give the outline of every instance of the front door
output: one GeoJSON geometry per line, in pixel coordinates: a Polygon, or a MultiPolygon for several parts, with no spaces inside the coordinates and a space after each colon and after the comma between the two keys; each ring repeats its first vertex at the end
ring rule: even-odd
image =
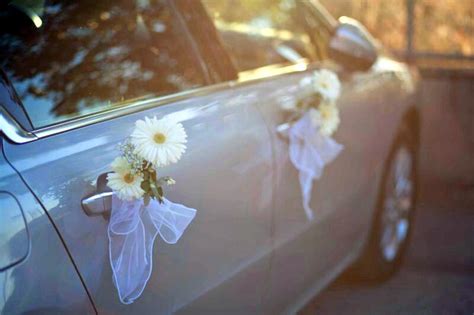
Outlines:
{"type": "Polygon", "coordinates": [[[22,145],[6,143],[4,149],[6,157],[16,168],[48,212],[70,252],[99,312],[105,314],[233,313],[260,314],[269,273],[271,250],[271,224],[273,189],[271,140],[266,126],[255,104],[264,97],[261,91],[251,85],[235,89],[208,89],[203,86],[209,83],[209,77],[192,44],[184,24],[170,1],[95,1],[67,4],[45,4],[41,28],[24,16],[11,22],[28,24],[10,29],[9,37],[2,37],[2,64],[18,92],[38,134],[44,138],[22,145]],[[107,220],[101,217],[89,217],[81,207],[81,199],[93,193],[98,176],[111,170],[110,163],[119,153],[116,146],[130,134],[136,121],[147,116],[163,118],[183,123],[188,135],[187,149],[179,163],[162,168],[162,173],[173,177],[178,182],[165,193],[169,200],[197,209],[196,217],[177,244],[171,246],[158,238],[154,245],[152,275],[141,297],[131,305],[120,304],[113,282],[108,255],[107,220]],[[193,92],[184,92],[195,88],[201,88],[193,92]]]}

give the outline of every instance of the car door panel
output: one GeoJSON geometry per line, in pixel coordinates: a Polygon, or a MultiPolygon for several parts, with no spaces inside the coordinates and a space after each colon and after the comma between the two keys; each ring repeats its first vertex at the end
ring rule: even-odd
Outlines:
{"type": "Polygon", "coordinates": [[[314,220],[308,220],[303,209],[297,170],[291,164],[288,154],[288,140],[277,131],[280,125],[286,122],[288,116],[279,105],[289,97],[297,98],[301,88],[299,83],[302,78],[311,76],[312,71],[289,75],[277,80],[281,85],[268,93],[266,102],[258,103],[272,134],[276,159],[275,255],[272,264],[271,287],[267,305],[269,313],[289,308],[308,290],[315,287],[324,287],[328,274],[338,275],[333,270],[340,270],[355,259],[368,233],[379,179],[385,157],[389,147],[391,132],[378,130],[385,124],[392,126],[394,121],[386,122],[389,113],[384,108],[390,104],[384,104],[379,100],[391,95],[386,83],[376,81],[378,73],[365,73],[365,80],[356,79],[352,74],[340,74],[343,86],[338,105],[340,109],[341,123],[333,138],[345,147],[340,155],[324,169],[322,178],[314,182],[311,203],[315,216],[314,220]]]}
{"type": "MultiPolygon", "coordinates": [[[[5,192],[16,198],[25,218],[29,244],[27,256],[20,263],[0,272],[0,314],[34,314],[59,313],[94,314],[95,311],[76,271],[60,239],[45,212],[15,171],[4,158],[0,151],[0,191],[5,192]]],[[[7,226],[8,222],[7,218],[3,216],[8,209],[3,208],[4,204],[0,204],[0,217],[2,230],[0,236],[3,250],[15,251],[21,242],[22,230],[18,230],[12,238],[8,240],[2,239],[5,235],[3,229],[16,229],[16,226],[7,226]]],[[[0,255],[7,255],[7,252],[3,251],[0,255]]]]}
{"type": "Polygon", "coordinates": [[[271,251],[272,169],[271,143],[266,126],[253,103],[258,100],[258,92],[250,86],[178,102],[74,130],[20,146],[7,143],[5,150],[7,157],[20,172],[49,213],[63,237],[87,285],[100,312],[125,313],[133,312],[166,314],[180,310],[193,313],[192,303],[201,308],[200,300],[207,300],[206,307],[227,307],[231,310],[242,308],[258,313],[268,271],[268,263],[271,251]],[[177,245],[168,245],[159,239],[155,242],[153,274],[141,298],[132,305],[120,305],[113,283],[108,260],[107,223],[102,217],[87,217],[81,208],[81,199],[94,191],[94,181],[101,174],[109,170],[109,164],[118,153],[116,146],[130,134],[137,119],[154,115],[182,122],[188,133],[187,151],[179,163],[163,168],[161,172],[174,178],[178,182],[165,193],[170,200],[196,208],[199,212],[177,245]],[[232,283],[234,279],[251,281],[253,285],[247,288],[248,294],[240,299],[235,299],[241,289],[232,283]],[[220,287],[227,289],[212,290],[220,287]]]}

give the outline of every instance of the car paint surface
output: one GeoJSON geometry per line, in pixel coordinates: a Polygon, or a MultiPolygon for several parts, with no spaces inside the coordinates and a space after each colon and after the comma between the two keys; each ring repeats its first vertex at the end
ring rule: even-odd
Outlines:
{"type": "Polygon", "coordinates": [[[373,201],[385,154],[406,107],[402,104],[386,104],[392,93],[400,93],[387,66],[380,66],[368,77],[355,77],[344,83],[344,95],[340,100],[342,126],[334,138],[346,147],[338,160],[328,167],[322,179],[314,184],[312,207],[316,215],[315,221],[308,221],[302,208],[296,173],[287,160],[287,142],[275,133],[277,125],[284,122],[278,102],[280,97],[297,94],[299,79],[311,75],[310,71],[258,81],[207,95],[189,99],[71,131],[19,146],[5,143],[5,154],[21,174],[50,214],[71,253],[99,311],[117,313],[141,312],[166,314],[219,312],[228,313],[258,313],[295,308],[306,292],[322,286],[324,276],[344,267],[355,258],[368,232],[373,201]],[[142,297],[130,306],[120,305],[111,278],[107,252],[106,221],[101,217],[87,217],[81,208],[80,199],[94,191],[94,180],[101,174],[110,170],[109,164],[118,153],[115,146],[131,132],[136,120],[155,115],[182,122],[188,132],[188,150],[180,163],[164,168],[162,172],[175,178],[178,183],[167,193],[168,199],[198,208],[197,217],[178,244],[171,246],[159,241],[155,243],[154,270],[151,279],[142,297]],[[380,147],[374,147],[374,132],[378,136],[380,147]],[[390,76],[388,80],[380,80],[380,76],[390,76]],[[375,115],[378,119],[369,119],[366,115],[375,115]]]}
{"type": "Polygon", "coordinates": [[[272,159],[271,142],[261,116],[252,104],[259,99],[255,91],[243,91],[236,89],[159,108],[83,128],[20,146],[6,145],[6,154],[22,175],[49,212],[79,268],[99,310],[116,313],[143,312],[159,309],[163,314],[177,311],[193,302],[200,308],[199,299],[204,299],[206,307],[218,307],[223,297],[236,299],[234,304],[228,298],[225,307],[248,307],[253,312],[259,312],[261,296],[269,268],[268,263],[271,251],[272,177],[272,159]],[[180,163],[161,169],[162,173],[173,177],[178,183],[167,192],[167,198],[193,207],[198,210],[196,218],[177,245],[168,245],[160,241],[155,242],[154,269],[149,283],[142,297],[132,305],[126,306],[119,303],[111,277],[108,258],[107,223],[102,217],[87,217],[81,207],[81,199],[94,190],[93,181],[102,173],[110,171],[110,163],[118,153],[117,146],[132,131],[135,120],[154,115],[182,122],[188,133],[188,148],[180,163]],[[251,278],[257,284],[247,290],[248,297],[239,296],[239,287],[227,286],[230,278],[241,279],[251,278]],[[219,286],[225,287],[217,291],[207,296],[207,292],[219,286]]]}
{"type": "MultiPolygon", "coordinates": [[[[302,207],[300,188],[298,182],[298,174],[290,162],[288,154],[288,140],[278,132],[279,126],[287,121],[288,115],[278,105],[289,97],[298,97],[301,87],[299,82],[312,71],[281,78],[285,85],[268,93],[264,102],[257,103],[270,130],[274,147],[276,163],[275,169],[274,252],[266,313],[276,313],[286,309],[290,313],[294,313],[331,279],[356,258],[365,241],[370,230],[371,220],[384,163],[403,114],[411,106],[410,94],[398,75],[406,69],[400,64],[381,57],[367,73],[339,73],[343,84],[342,94],[337,104],[341,112],[341,125],[332,138],[345,146],[339,157],[325,168],[322,178],[314,182],[311,206],[315,215],[314,221],[308,220],[302,207]]],[[[330,64],[321,67],[332,68],[330,64]]]]}
{"type": "Polygon", "coordinates": [[[151,100],[144,110],[74,128],[21,145],[3,141],[4,156],[0,155],[0,191],[5,190],[17,197],[24,211],[30,236],[31,250],[25,261],[0,274],[0,279],[4,284],[0,310],[5,313],[52,312],[94,313],[93,303],[99,314],[259,314],[294,313],[358,257],[370,231],[371,220],[385,159],[405,113],[414,103],[416,83],[405,65],[381,55],[368,72],[347,73],[329,63],[310,65],[303,63],[257,75],[251,79],[228,82],[211,89],[205,87],[173,101],[151,100]],[[182,122],[188,134],[187,150],[180,162],[160,170],[161,174],[172,176],[178,183],[165,191],[168,199],[197,209],[196,217],[177,244],[169,245],[158,238],[154,245],[153,273],[143,295],[132,305],[120,304],[112,279],[108,253],[107,219],[87,216],[81,206],[81,199],[95,192],[95,182],[98,176],[111,170],[110,163],[119,153],[117,147],[132,131],[135,121],[147,116],[182,122]],[[298,175],[288,158],[288,139],[276,130],[289,119],[280,106],[285,99],[298,97],[301,90],[300,81],[322,67],[337,71],[343,84],[342,95],[338,102],[341,113],[341,125],[333,138],[345,147],[336,160],[326,167],[322,178],[314,183],[311,206],[316,218],[309,221],[302,207],[298,175]]]}
{"type": "MultiPolygon", "coordinates": [[[[0,314],[31,314],[62,313],[69,312],[74,313],[91,314],[95,312],[90,300],[72,263],[68,256],[66,251],[44,210],[16,172],[5,159],[2,152],[0,152],[0,191],[7,192],[16,198],[22,207],[25,220],[27,224],[28,241],[28,253],[23,261],[0,273],[0,314]]],[[[8,242],[12,250],[22,245],[25,225],[8,242]]],[[[9,220],[5,215],[7,209],[3,208],[4,204],[0,204],[0,220],[9,220]]],[[[9,252],[2,252],[3,257],[9,252]]]]}

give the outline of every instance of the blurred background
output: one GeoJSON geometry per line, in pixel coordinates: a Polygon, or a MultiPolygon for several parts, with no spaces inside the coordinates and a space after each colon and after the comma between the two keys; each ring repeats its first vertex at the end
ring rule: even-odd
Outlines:
{"type": "Polygon", "coordinates": [[[474,183],[474,21],[474,0],[399,0],[395,1],[375,0],[319,0],[333,16],[338,17],[345,15],[355,18],[364,24],[375,37],[381,41],[383,45],[399,57],[419,67],[423,80],[420,100],[424,106],[423,119],[424,124],[421,169],[426,180],[448,182],[457,185],[473,187],[474,183]]]}
{"type": "Polygon", "coordinates": [[[357,19],[365,25],[375,37],[381,41],[385,46],[398,55],[415,58],[417,63],[423,66],[431,66],[447,68],[454,67],[466,67],[472,69],[474,58],[474,40],[473,36],[474,24],[474,2],[470,0],[399,0],[395,1],[373,0],[321,0],[320,2],[336,17],[346,15],[357,19]]]}
{"type": "Polygon", "coordinates": [[[379,286],[364,286],[350,281],[350,274],[345,274],[334,284],[311,302],[301,313],[310,314],[474,314],[474,0],[319,0],[336,17],[345,15],[358,19],[394,54],[419,68],[422,78],[420,101],[422,105],[422,126],[419,169],[421,177],[420,193],[413,237],[402,269],[394,278],[379,286]]]}

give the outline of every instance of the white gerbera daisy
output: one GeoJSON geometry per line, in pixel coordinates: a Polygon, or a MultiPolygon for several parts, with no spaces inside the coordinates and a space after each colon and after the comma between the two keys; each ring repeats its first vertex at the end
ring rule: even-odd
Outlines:
{"type": "Polygon", "coordinates": [[[123,157],[118,157],[114,159],[115,160],[111,163],[111,167],[114,172],[119,173],[124,173],[129,172],[131,168],[127,160],[123,157]]]}
{"type": "Polygon", "coordinates": [[[306,77],[300,80],[299,85],[299,93],[300,97],[304,98],[310,96],[314,94],[313,78],[312,76],[310,77],[306,77]]]}
{"type": "Polygon", "coordinates": [[[107,184],[111,189],[117,193],[117,195],[120,199],[129,201],[132,200],[137,199],[143,196],[144,192],[141,186],[143,179],[142,177],[136,174],[132,174],[130,166],[126,160],[121,157],[117,157],[112,163],[112,167],[114,170],[114,172],[107,175],[107,184]]]}
{"type": "Polygon", "coordinates": [[[135,128],[131,135],[131,141],[135,148],[135,152],[144,159],[152,164],[156,167],[165,166],[171,163],[175,163],[180,159],[186,148],[185,144],[187,136],[182,124],[168,121],[164,119],[159,120],[155,117],[151,118],[145,117],[145,120],[137,120],[135,128]]]}
{"type": "Polygon", "coordinates": [[[330,101],[334,101],[340,96],[341,88],[341,84],[338,78],[337,74],[329,70],[323,69],[314,72],[313,77],[313,86],[316,92],[320,93],[322,97],[326,100],[330,101]]]}
{"type": "Polygon", "coordinates": [[[317,128],[320,126],[322,121],[321,116],[318,110],[314,108],[310,108],[308,112],[309,114],[310,119],[313,126],[317,128]]]}
{"type": "Polygon", "coordinates": [[[323,135],[330,136],[336,131],[340,123],[339,112],[338,108],[336,107],[334,103],[322,103],[318,108],[321,118],[321,123],[320,130],[323,135]]]}

